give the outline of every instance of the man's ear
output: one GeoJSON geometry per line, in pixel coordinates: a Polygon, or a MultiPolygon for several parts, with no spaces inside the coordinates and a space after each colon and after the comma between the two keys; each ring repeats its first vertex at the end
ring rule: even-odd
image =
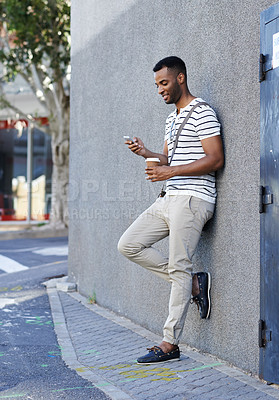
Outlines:
{"type": "Polygon", "coordinates": [[[179,73],[177,77],[177,80],[179,84],[184,84],[185,82],[185,77],[183,73],[179,73]]]}

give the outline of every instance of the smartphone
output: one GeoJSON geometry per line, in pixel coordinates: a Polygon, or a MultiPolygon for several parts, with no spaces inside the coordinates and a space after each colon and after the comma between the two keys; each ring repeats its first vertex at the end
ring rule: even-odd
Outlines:
{"type": "Polygon", "coordinates": [[[124,136],[122,137],[126,140],[124,141],[132,141],[130,142],[134,143],[133,139],[129,136],[124,136]]]}

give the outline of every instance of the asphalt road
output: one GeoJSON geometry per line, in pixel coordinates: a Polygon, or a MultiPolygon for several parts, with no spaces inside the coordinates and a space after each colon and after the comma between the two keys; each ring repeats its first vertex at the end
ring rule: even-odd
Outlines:
{"type": "Polygon", "coordinates": [[[59,263],[67,260],[68,250],[67,241],[67,237],[61,237],[57,238],[33,239],[19,239],[3,241],[0,241],[0,274],[23,271],[29,268],[39,267],[48,265],[52,263],[59,263]]]}
{"type": "Polygon", "coordinates": [[[55,399],[108,400],[107,396],[97,388],[92,387],[92,383],[82,378],[64,364],[56,338],[46,289],[40,284],[47,279],[59,275],[67,275],[67,238],[46,239],[19,239],[0,242],[0,255],[6,258],[0,258],[0,266],[6,269],[14,266],[26,268],[15,272],[7,273],[2,268],[0,276],[0,399],[10,399],[17,398],[38,400],[43,399],[50,400],[55,399]],[[9,259],[19,264],[9,263],[9,259]],[[1,265],[4,260],[5,266],[1,265]]]}

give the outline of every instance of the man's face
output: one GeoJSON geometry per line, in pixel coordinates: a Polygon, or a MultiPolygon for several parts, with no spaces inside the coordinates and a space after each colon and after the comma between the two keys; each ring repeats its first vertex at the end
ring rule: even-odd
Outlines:
{"type": "Polygon", "coordinates": [[[162,69],[154,73],[155,83],[158,89],[158,93],[162,96],[166,104],[176,104],[180,98],[182,93],[181,87],[178,82],[177,77],[177,72],[172,69],[168,69],[167,67],[163,67],[162,69]]]}

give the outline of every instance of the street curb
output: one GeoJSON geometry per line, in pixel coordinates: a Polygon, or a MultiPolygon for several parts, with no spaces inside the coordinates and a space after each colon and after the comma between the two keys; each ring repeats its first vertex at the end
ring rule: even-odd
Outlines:
{"type": "Polygon", "coordinates": [[[34,228],[29,230],[11,231],[4,231],[0,232],[0,241],[3,240],[23,239],[34,238],[45,238],[60,237],[64,237],[68,236],[68,230],[67,228],[63,229],[56,229],[38,228],[34,228]]]}
{"type": "MultiPolygon", "coordinates": [[[[228,376],[248,385],[274,398],[279,400],[279,390],[270,386],[265,385],[265,382],[260,380],[257,376],[249,376],[243,371],[234,366],[230,365],[225,361],[208,354],[201,353],[196,349],[191,348],[184,344],[180,344],[179,346],[183,354],[193,359],[206,365],[211,364],[220,363],[221,365],[214,366],[214,369],[220,371],[228,376]]],[[[130,320],[96,304],[89,304],[86,298],[77,292],[67,294],[84,305],[88,309],[101,316],[122,326],[155,343],[160,343],[162,338],[146,329],[134,323],[130,320]]]]}
{"type": "Polygon", "coordinates": [[[63,310],[57,290],[54,288],[47,288],[47,292],[49,299],[55,331],[60,348],[61,348],[62,358],[69,368],[76,371],[81,377],[89,381],[97,388],[106,394],[113,400],[133,400],[133,398],[112,384],[109,380],[105,380],[95,373],[87,369],[88,368],[79,362],[69,333],[67,327],[64,315],[63,310]]]}

